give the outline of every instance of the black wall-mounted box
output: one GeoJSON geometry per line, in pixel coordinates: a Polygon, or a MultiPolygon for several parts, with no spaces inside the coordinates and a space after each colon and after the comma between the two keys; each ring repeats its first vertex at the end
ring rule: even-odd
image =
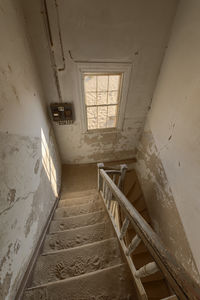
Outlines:
{"type": "Polygon", "coordinates": [[[60,125],[66,125],[74,123],[73,108],[71,103],[51,103],[50,105],[51,113],[53,121],[58,123],[60,125]]]}

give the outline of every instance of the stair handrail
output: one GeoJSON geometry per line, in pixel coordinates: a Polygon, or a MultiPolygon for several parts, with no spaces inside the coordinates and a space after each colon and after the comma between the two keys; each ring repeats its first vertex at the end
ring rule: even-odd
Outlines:
{"type": "MultiPolygon", "coordinates": [[[[165,246],[160,238],[140,214],[129,201],[120,189],[110,177],[107,173],[108,170],[104,170],[104,166],[102,163],[98,165],[98,189],[107,206],[108,211],[109,213],[109,202],[114,197],[122,210],[126,218],[124,222],[118,237],[122,238],[130,223],[134,227],[136,234],[135,238],[132,241],[128,248],[132,248],[130,253],[127,251],[131,249],[126,249],[126,255],[130,255],[138,245],[139,240],[143,241],[146,247],[155,261],[157,266],[162,272],[175,294],[182,300],[200,300],[200,288],[199,286],[184,268],[176,259],[165,246]]],[[[151,274],[156,272],[155,264],[149,267],[149,270],[154,269],[151,274]]],[[[142,271],[134,275],[136,280],[142,271]]],[[[112,214],[110,214],[112,221],[113,222],[112,214]]]]}

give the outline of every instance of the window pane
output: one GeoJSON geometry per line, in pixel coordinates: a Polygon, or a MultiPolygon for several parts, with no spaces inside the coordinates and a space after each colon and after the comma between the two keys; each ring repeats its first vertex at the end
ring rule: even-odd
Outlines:
{"type": "Polygon", "coordinates": [[[106,128],[107,126],[107,106],[100,106],[102,107],[98,107],[98,128],[106,128]]]}
{"type": "Polygon", "coordinates": [[[89,76],[86,75],[84,78],[85,90],[85,92],[95,92],[97,87],[96,86],[96,76],[91,76],[87,75],[89,76]]]}
{"type": "Polygon", "coordinates": [[[118,91],[111,91],[113,92],[108,92],[108,104],[117,104],[118,102],[118,91]]]}
{"type": "Polygon", "coordinates": [[[122,76],[118,75],[110,75],[109,78],[109,91],[114,91],[112,90],[117,91],[119,89],[120,81],[120,77],[122,76]]]}
{"type": "Polygon", "coordinates": [[[111,128],[116,127],[116,117],[108,117],[107,124],[107,128],[111,128]]]}
{"type": "Polygon", "coordinates": [[[114,106],[108,106],[108,116],[110,117],[118,115],[117,114],[117,105],[112,105],[114,106]]]}
{"type": "Polygon", "coordinates": [[[97,103],[98,105],[107,104],[107,95],[108,97],[107,92],[98,92],[97,95],[97,103]]]}
{"type": "Polygon", "coordinates": [[[104,76],[100,75],[102,76],[97,76],[97,90],[100,91],[107,91],[108,89],[108,76],[104,76]]]}
{"type": "Polygon", "coordinates": [[[86,105],[96,105],[97,99],[97,97],[96,92],[89,92],[85,94],[86,101],[86,105]]]}
{"type": "Polygon", "coordinates": [[[88,119],[95,119],[96,118],[97,120],[97,107],[87,107],[87,115],[88,119]]]}
{"type": "Polygon", "coordinates": [[[88,129],[90,130],[97,129],[98,128],[97,123],[97,118],[93,118],[95,119],[88,119],[88,129]]]}

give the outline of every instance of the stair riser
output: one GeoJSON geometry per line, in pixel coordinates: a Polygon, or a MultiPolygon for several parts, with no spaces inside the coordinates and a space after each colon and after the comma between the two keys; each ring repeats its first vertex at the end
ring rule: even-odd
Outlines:
{"type": "Polygon", "coordinates": [[[59,232],[55,234],[51,234],[47,235],[47,236],[44,243],[43,252],[47,252],[56,250],[67,249],[91,243],[110,238],[114,236],[113,230],[110,223],[102,223],[104,224],[99,224],[95,225],[67,231],[61,232],[59,232]]]}
{"type": "Polygon", "coordinates": [[[95,271],[113,266],[122,263],[121,257],[116,237],[112,239],[90,245],[72,249],[73,250],[62,251],[59,253],[51,254],[39,257],[35,268],[33,274],[32,282],[31,286],[36,286],[53,281],[57,281],[95,271]]]}
{"type": "Polygon", "coordinates": [[[59,208],[55,211],[54,218],[55,219],[64,218],[73,216],[77,216],[79,215],[91,213],[103,209],[103,203],[101,202],[96,202],[98,203],[93,203],[85,205],[79,205],[71,207],[65,207],[59,208]]]}
{"type": "Polygon", "coordinates": [[[60,201],[59,202],[58,207],[66,207],[75,205],[91,203],[97,202],[99,197],[98,195],[93,196],[93,195],[91,196],[75,198],[71,198],[64,200],[64,199],[60,201]]]}
{"type": "Polygon", "coordinates": [[[74,198],[83,197],[92,196],[97,194],[97,190],[95,189],[91,190],[84,191],[74,192],[62,192],[61,200],[68,198],[74,198]]]}
{"type": "Polygon", "coordinates": [[[137,299],[135,295],[133,284],[128,271],[123,265],[103,270],[98,272],[76,277],[70,280],[65,280],[50,284],[46,286],[31,290],[27,291],[23,299],[24,300],[66,300],[92,300],[96,299],[101,300],[132,300],[137,299]]]}
{"type": "Polygon", "coordinates": [[[70,229],[79,228],[77,227],[82,227],[90,225],[94,225],[96,223],[100,223],[104,222],[108,220],[108,216],[107,216],[106,212],[102,211],[102,212],[93,213],[86,215],[75,216],[75,217],[52,221],[50,227],[49,232],[57,232],[70,229]]]}

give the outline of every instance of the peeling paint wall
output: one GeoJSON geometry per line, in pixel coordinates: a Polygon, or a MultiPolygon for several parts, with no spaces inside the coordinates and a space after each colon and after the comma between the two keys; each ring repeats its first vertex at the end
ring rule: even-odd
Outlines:
{"type": "Polygon", "coordinates": [[[14,299],[20,283],[52,207],[58,194],[60,186],[60,161],[55,139],[53,132],[46,115],[42,90],[25,30],[25,24],[19,2],[10,0],[0,0],[0,34],[1,38],[0,53],[0,299],[5,300],[14,299]]]}
{"type": "Polygon", "coordinates": [[[200,224],[200,203],[199,199],[200,191],[200,112],[200,63],[199,59],[200,45],[200,20],[199,16],[200,2],[196,0],[187,1],[182,0],[179,5],[168,48],[163,63],[154,96],[145,131],[140,142],[138,154],[139,161],[138,167],[150,212],[154,222],[154,226],[165,242],[190,273],[200,282],[198,275],[196,270],[200,271],[200,237],[198,232],[200,224]]]}
{"type": "MultiPolygon", "coordinates": [[[[133,157],[138,139],[143,129],[145,119],[152,97],[161,62],[168,40],[171,25],[178,0],[154,0],[150,1],[142,0],[129,0],[125,1],[117,0],[108,1],[80,0],[76,1],[72,0],[57,0],[63,44],[66,63],[66,70],[58,73],[64,102],[73,102],[75,109],[75,124],[68,126],[54,126],[61,153],[63,163],[86,163],[100,161],[126,159],[133,157]],[[124,119],[123,129],[117,133],[96,133],[84,134],[81,125],[81,116],[79,96],[77,91],[76,61],[93,62],[130,62],[132,66],[129,91],[124,119]]],[[[38,60],[45,90],[49,103],[59,101],[53,78],[46,33],[42,16],[44,12],[40,0],[30,1],[22,0],[30,34],[38,60]]],[[[56,33],[57,25],[54,0],[48,0],[49,8],[50,22],[55,44],[54,49],[57,59],[61,68],[60,56],[61,52],[56,33]]]]}
{"type": "Polygon", "coordinates": [[[147,122],[140,142],[138,146],[137,157],[138,163],[137,161],[136,167],[140,182],[151,219],[152,225],[167,247],[176,258],[185,268],[192,275],[194,279],[200,282],[200,279],[196,264],[193,257],[180,216],[177,209],[175,200],[166,175],[157,147],[150,128],[148,122],[147,122]]]}

